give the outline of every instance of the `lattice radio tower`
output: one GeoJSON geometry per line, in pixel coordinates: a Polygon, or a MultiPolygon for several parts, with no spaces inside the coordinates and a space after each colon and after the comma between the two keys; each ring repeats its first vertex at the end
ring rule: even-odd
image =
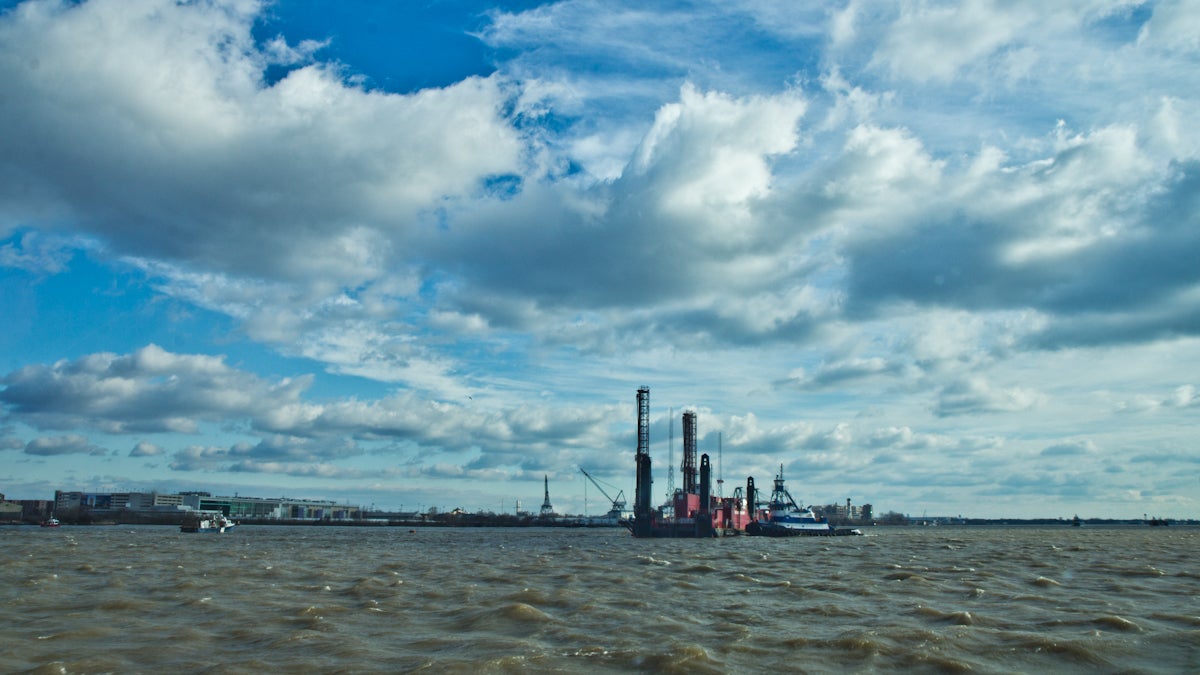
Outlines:
{"type": "Polygon", "coordinates": [[[554,514],[550,499],[548,488],[548,474],[544,478],[545,495],[543,504],[542,504],[540,512],[542,516],[550,516],[554,514]]]}
{"type": "Polygon", "coordinates": [[[673,408],[669,408],[668,424],[669,436],[668,482],[668,488],[667,497],[673,497],[675,490],[674,463],[673,450],[673,408]]]}

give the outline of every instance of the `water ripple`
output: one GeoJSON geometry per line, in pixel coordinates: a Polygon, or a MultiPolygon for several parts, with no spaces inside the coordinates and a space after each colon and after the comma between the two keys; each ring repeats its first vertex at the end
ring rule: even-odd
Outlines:
{"type": "Polygon", "coordinates": [[[113,672],[248,673],[271,672],[662,672],[691,673],[888,671],[945,672],[1200,672],[1200,618],[1195,607],[1200,530],[1175,528],[1166,536],[1147,528],[878,528],[865,537],[814,541],[735,538],[714,541],[634,540],[619,530],[495,529],[405,531],[389,528],[246,527],[226,536],[183,535],[176,530],[149,526],[110,528],[8,528],[0,556],[0,620],[6,627],[0,672],[67,673],[113,672]]]}

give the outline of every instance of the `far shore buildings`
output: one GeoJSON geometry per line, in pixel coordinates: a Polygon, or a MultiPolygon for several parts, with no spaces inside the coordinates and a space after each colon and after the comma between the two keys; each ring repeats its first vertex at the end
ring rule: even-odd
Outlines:
{"type": "Polygon", "coordinates": [[[287,498],[268,498],[233,496],[214,496],[206,492],[159,493],[155,492],[87,492],[59,490],[55,492],[54,513],[61,517],[86,512],[96,516],[115,515],[119,513],[166,514],[195,511],[219,512],[234,519],[319,520],[352,520],[361,518],[361,507],[327,501],[287,498]]]}
{"type": "Polygon", "coordinates": [[[861,522],[871,522],[874,517],[872,504],[853,505],[848,497],[845,504],[829,504],[822,506],[814,506],[813,508],[816,513],[838,523],[861,522]]]}
{"type": "Polygon", "coordinates": [[[53,512],[53,501],[47,500],[6,500],[4,494],[0,494],[0,522],[15,522],[19,521],[38,522],[50,517],[53,512]]]}

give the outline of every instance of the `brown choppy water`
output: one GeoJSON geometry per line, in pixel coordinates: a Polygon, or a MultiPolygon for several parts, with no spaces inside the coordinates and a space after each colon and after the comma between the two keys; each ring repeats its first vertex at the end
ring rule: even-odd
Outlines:
{"type": "Polygon", "coordinates": [[[688,672],[1200,672],[1200,530],[1187,528],[871,528],[865,537],[810,539],[634,540],[618,529],[428,529],[325,527],[243,527],[227,535],[181,534],[175,527],[0,528],[0,672],[71,673],[185,672],[244,673],[277,672],[688,672]]]}

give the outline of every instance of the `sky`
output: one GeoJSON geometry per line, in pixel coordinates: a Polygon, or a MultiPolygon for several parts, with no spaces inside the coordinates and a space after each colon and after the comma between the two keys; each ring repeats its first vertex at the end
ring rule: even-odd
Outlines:
{"type": "Polygon", "coordinates": [[[782,468],[790,490],[802,503],[872,503],[876,512],[983,517],[1200,518],[1200,4],[1185,1],[723,2],[325,2],[317,0],[0,0],[0,492],[12,499],[51,499],[55,491],[180,491],[325,499],[383,509],[539,510],[545,476],[556,511],[602,513],[609,504],[578,469],[633,497],[637,387],[649,386],[655,502],[669,494],[669,458],[680,459],[682,411],[697,412],[700,451],[710,454],[727,496],[750,475],[763,486],[782,468]]]}

